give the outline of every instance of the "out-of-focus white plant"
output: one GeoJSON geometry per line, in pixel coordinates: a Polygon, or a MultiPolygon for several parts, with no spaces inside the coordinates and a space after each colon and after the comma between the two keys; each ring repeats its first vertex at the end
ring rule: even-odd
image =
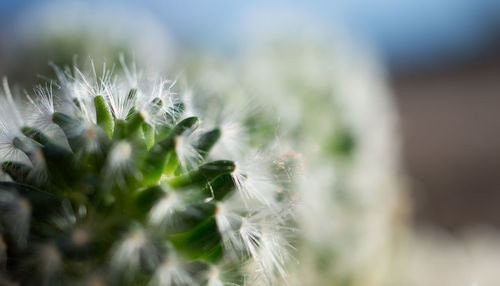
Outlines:
{"type": "Polygon", "coordinates": [[[289,283],[293,285],[384,285],[390,276],[394,242],[401,223],[405,217],[404,194],[401,190],[399,158],[399,144],[396,129],[396,115],[390,93],[385,83],[384,72],[370,54],[356,46],[346,46],[345,40],[331,44],[316,38],[279,38],[248,50],[239,62],[230,64],[213,58],[205,58],[193,64],[191,71],[199,81],[195,88],[200,93],[225,94],[227,98],[250,98],[257,105],[262,105],[265,111],[257,110],[247,124],[250,128],[256,122],[267,122],[269,128],[258,132],[262,136],[273,136],[293,138],[289,141],[281,140],[281,148],[294,147],[302,161],[303,177],[301,187],[295,189],[295,196],[299,202],[299,223],[302,239],[298,244],[298,265],[292,267],[294,276],[289,283]],[[279,121],[268,120],[277,115],[279,121]],[[280,126],[281,133],[276,130],[275,126],[280,126]]]}
{"type": "Polygon", "coordinates": [[[399,159],[399,148],[396,130],[395,111],[385,82],[384,73],[370,55],[354,46],[346,47],[343,40],[334,45],[308,40],[276,44],[248,58],[249,86],[261,87],[256,93],[283,103],[274,105],[283,125],[287,124],[288,118],[296,116],[293,125],[283,127],[296,133],[305,164],[304,182],[298,193],[302,205],[300,218],[303,232],[302,258],[310,260],[311,264],[306,264],[306,260],[301,261],[297,277],[299,283],[315,283],[319,285],[383,285],[389,271],[391,251],[400,202],[399,159]]]}

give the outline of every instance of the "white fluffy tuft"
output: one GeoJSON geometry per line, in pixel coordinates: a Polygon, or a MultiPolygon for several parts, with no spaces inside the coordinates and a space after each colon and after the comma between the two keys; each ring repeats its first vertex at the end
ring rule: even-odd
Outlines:
{"type": "Polygon", "coordinates": [[[156,258],[157,256],[157,250],[154,245],[150,240],[144,229],[137,228],[128,232],[117,245],[115,245],[112,251],[111,264],[113,269],[125,271],[129,273],[130,277],[138,270],[142,262],[151,265],[157,264],[156,258]]]}
{"type": "Polygon", "coordinates": [[[153,278],[149,285],[152,286],[182,286],[195,285],[195,282],[185,268],[185,266],[175,257],[171,256],[167,257],[156,270],[154,274],[153,278]]]}
{"type": "Polygon", "coordinates": [[[172,225],[175,222],[172,220],[172,216],[175,211],[184,210],[185,206],[179,197],[174,192],[170,192],[157,202],[150,211],[148,220],[151,225],[158,226],[164,228],[172,225]]]}
{"type": "Polygon", "coordinates": [[[233,180],[239,193],[243,198],[246,204],[248,204],[254,201],[270,206],[274,205],[276,201],[276,196],[278,192],[279,188],[274,184],[271,175],[272,173],[270,169],[265,166],[268,166],[267,160],[262,153],[253,153],[246,159],[236,162],[236,167],[232,174],[233,180]]]}

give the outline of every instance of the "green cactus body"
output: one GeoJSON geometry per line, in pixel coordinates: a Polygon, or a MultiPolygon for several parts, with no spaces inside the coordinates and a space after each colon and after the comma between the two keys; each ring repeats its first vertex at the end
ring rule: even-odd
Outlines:
{"type": "Polygon", "coordinates": [[[262,171],[268,167],[265,162],[257,164],[257,176],[234,156],[230,158],[216,158],[209,153],[224,137],[224,129],[217,126],[206,128],[197,117],[184,115],[185,103],[170,90],[171,82],[159,80],[143,82],[124,65],[123,76],[105,72],[101,77],[84,75],[79,69],[57,69],[59,83],[37,88],[30,106],[16,104],[4,80],[5,97],[0,98],[0,161],[6,179],[0,182],[0,284],[17,283],[24,285],[211,285],[271,284],[285,276],[284,267],[288,244],[283,233],[287,202],[278,194],[278,187],[272,183],[272,175],[262,171]]]}

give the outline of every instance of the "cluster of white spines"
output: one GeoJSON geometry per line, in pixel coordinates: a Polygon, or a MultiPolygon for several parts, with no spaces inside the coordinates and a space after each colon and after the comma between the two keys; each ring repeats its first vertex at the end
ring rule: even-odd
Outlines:
{"type": "MultiPolygon", "coordinates": [[[[136,72],[135,67],[129,69],[122,60],[123,75],[118,75],[104,68],[100,77],[93,66],[90,73],[86,74],[76,67],[62,69],[55,67],[58,80],[34,89],[34,95],[25,95],[30,105],[24,105],[22,109],[14,101],[5,79],[4,84],[4,96],[0,98],[0,161],[17,161],[28,162],[12,143],[13,138],[23,137],[21,128],[26,124],[43,131],[55,139],[60,131],[52,121],[53,114],[59,112],[73,116],[83,121],[83,129],[74,129],[75,136],[87,131],[90,142],[94,139],[90,131],[96,123],[94,100],[95,96],[102,96],[116,119],[127,119],[131,111],[138,111],[147,123],[154,127],[165,125],[172,127],[178,122],[184,109],[188,108],[194,112],[199,108],[194,106],[180,107],[179,103],[190,102],[172,91],[173,81],[161,79],[147,79],[136,72]],[[158,108],[157,99],[163,102],[158,108]]],[[[223,281],[224,270],[221,265],[244,262],[249,256],[254,272],[247,277],[258,277],[255,283],[268,284],[285,277],[285,264],[291,247],[283,235],[290,230],[284,227],[290,212],[284,211],[283,202],[279,202],[277,198],[279,187],[273,183],[273,173],[270,167],[270,154],[254,151],[246,155],[241,151],[252,149],[247,146],[243,125],[232,118],[222,120],[207,118],[206,122],[218,122],[221,133],[222,151],[211,153],[209,158],[218,159],[219,154],[230,154],[236,165],[236,170],[231,174],[238,191],[222,202],[217,202],[215,219],[224,244],[225,256],[219,265],[212,265],[207,275],[209,285],[232,285],[223,281]]],[[[114,245],[110,259],[113,268],[134,272],[143,258],[156,259],[155,250],[149,240],[149,229],[176,224],[172,215],[176,210],[186,210],[182,195],[189,192],[177,192],[167,187],[166,195],[150,211],[146,226],[138,227],[120,239],[114,245]]],[[[151,285],[189,285],[193,283],[181,259],[172,254],[160,261],[150,261],[157,265],[151,285]]],[[[130,174],[133,144],[125,139],[113,145],[105,164],[106,174],[111,178],[124,181],[123,177],[130,174]]],[[[189,169],[203,161],[207,154],[203,154],[195,146],[202,131],[193,129],[176,139],[175,149],[181,166],[189,169]]],[[[20,234],[24,233],[25,219],[29,218],[29,208],[12,199],[8,202],[20,204],[19,213],[16,217],[20,234]]],[[[204,126],[202,120],[201,130],[215,126],[204,126]]],[[[10,199],[2,195],[0,202],[10,199]]],[[[67,147],[66,142],[59,142],[67,147]]]]}
{"type": "Polygon", "coordinates": [[[6,78],[3,78],[3,86],[4,96],[0,98],[0,158],[5,159],[5,158],[9,159],[22,160],[22,156],[20,151],[16,149],[13,143],[13,139],[17,136],[21,135],[21,127],[25,121],[15,103],[6,78]]]}

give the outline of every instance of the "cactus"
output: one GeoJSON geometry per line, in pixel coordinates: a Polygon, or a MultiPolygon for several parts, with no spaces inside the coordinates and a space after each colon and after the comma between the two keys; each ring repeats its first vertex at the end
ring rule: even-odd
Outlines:
{"type": "Polygon", "coordinates": [[[117,74],[104,68],[101,76],[93,69],[86,73],[77,68],[55,68],[59,79],[34,89],[34,95],[26,95],[28,103],[18,104],[4,79],[4,96],[0,96],[0,161],[4,179],[0,183],[0,284],[46,285],[271,285],[285,278],[285,266],[290,246],[286,224],[289,219],[290,203],[275,180],[278,175],[271,155],[242,142],[240,147],[215,152],[227,156],[213,155],[211,150],[226,146],[246,137],[229,138],[222,121],[211,129],[195,115],[196,106],[173,91],[172,81],[142,77],[122,60],[122,72],[117,74]]]}

